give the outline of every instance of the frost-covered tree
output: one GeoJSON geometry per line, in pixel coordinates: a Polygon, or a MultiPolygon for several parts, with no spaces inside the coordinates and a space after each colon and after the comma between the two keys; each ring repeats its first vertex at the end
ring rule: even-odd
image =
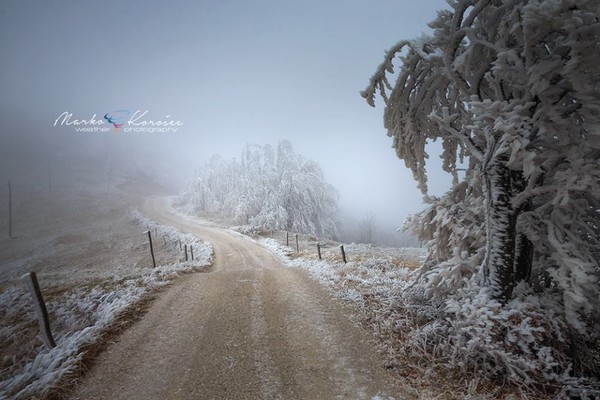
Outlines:
{"type": "Polygon", "coordinates": [[[219,155],[215,155],[205,164],[204,168],[196,171],[196,175],[189,188],[187,193],[193,193],[193,204],[198,208],[210,212],[221,212],[228,197],[241,182],[239,165],[223,159],[219,155]]]}
{"type": "Polygon", "coordinates": [[[214,156],[198,171],[189,188],[182,197],[201,210],[211,213],[219,213],[231,218],[235,223],[249,225],[256,229],[267,230],[279,229],[320,236],[335,237],[338,231],[337,206],[338,197],[337,190],[331,185],[325,182],[321,168],[318,164],[295,153],[290,142],[285,140],[280,142],[276,152],[269,146],[247,145],[242,152],[240,159],[224,160],[219,156],[214,156]]]}
{"type": "Polygon", "coordinates": [[[373,106],[378,93],[385,103],[384,122],[397,154],[411,170],[430,207],[412,220],[422,239],[427,240],[430,252],[426,265],[431,286],[438,293],[453,291],[467,284],[482,284],[490,289],[496,299],[507,302],[520,282],[560,294],[567,319],[573,326],[584,329],[585,320],[600,320],[599,294],[598,239],[600,206],[600,1],[593,0],[450,0],[451,10],[440,11],[436,20],[430,24],[434,34],[414,40],[401,41],[390,49],[362,95],[373,106]],[[426,143],[441,140],[443,169],[453,175],[453,187],[441,199],[427,196],[426,143]]]}
{"type": "Polygon", "coordinates": [[[373,213],[370,212],[361,220],[358,227],[359,233],[359,243],[375,244],[377,240],[377,223],[376,218],[373,213]]]}

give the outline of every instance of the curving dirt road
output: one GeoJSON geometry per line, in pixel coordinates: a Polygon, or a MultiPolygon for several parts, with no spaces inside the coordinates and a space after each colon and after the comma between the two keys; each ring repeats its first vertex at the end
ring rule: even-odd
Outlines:
{"type": "Polygon", "coordinates": [[[171,225],[210,241],[214,248],[214,265],[208,272],[186,276],[158,297],[142,320],[135,324],[101,355],[82,384],[72,395],[73,399],[317,399],[387,399],[396,392],[372,347],[370,335],[349,321],[346,309],[330,297],[326,291],[301,270],[284,267],[272,253],[240,235],[222,229],[195,224],[167,211],[160,199],[152,199],[144,204],[141,211],[158,222],[171,225]]]}

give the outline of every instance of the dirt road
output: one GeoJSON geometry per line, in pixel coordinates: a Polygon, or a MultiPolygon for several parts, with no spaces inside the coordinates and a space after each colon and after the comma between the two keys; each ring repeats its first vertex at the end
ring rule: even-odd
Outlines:
{"type": "Polygon", "coordinates": [[[348,310],[330,298],[327,292],[302,271],[284,267],[273,254],[253,242],[226,230],[196,224],[169,212],[159,198],[145,203],[141,211],[156,221],[174,226],[211,242],[214,248],[214,265],[209,272],[187,276],[158,297],[142,320],[135,324],[101,355],[83,383],[72,395],[73,399],[358,399],[388,398],[395,392],[386,373],[371,346],[369,334],[352,324],[347,316],[348,310]]]}

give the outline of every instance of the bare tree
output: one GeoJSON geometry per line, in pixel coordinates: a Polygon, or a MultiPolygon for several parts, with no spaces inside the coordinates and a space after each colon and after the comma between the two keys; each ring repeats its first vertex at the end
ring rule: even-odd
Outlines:
{"type": "Polygon", "coordinates": [[[361,221],[359,224],[359,241],[362,243],[372,244],[376,244],[377,240],[377,223],[376,218],[372,212],[369,212],[361,221]]]}

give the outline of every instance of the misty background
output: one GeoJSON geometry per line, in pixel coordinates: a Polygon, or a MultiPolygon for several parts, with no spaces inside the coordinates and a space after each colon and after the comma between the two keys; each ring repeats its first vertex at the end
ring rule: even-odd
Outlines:
{"type": "MultiPolygon", "coordinates": [[[[132,174],[146,174],[159,182],[168,183],[174,191],[182,189],[197,169],[216,152],[227,158],[238,157],[246,143],[277,145],[278,140],[289,139],[296,152],[321,164],[327,181],[339,189],[341,213],[345,225],[357,227],[370,220],[381,241],[392,243],[395,231],[407,215],[423,209],[422,196],[404,162],[397,158],[383,126],[381,101],[373,110],[359,94],[383,58],[384,52],[399,40],[417,37],[428,31],[427,23],[435,18],[436,10],[448,8],[444,0],[410,1],[261,1],[101,1],[97,2],[6,0],[0,3],[0,179],[27,186],[44,181],[53,165],[78,169],[78,163],[96,159],[109,172],[117,170],[132,174]],[[177,133],[76,133],[72,127],[52,126],[63,111],[71,112],[74,119],[101,119],[107,113],[123,109],[148,111],[147,119],[183,121],[177,133]]],[[[430,148],[430,191],[436,195],[449,188],[449,177],[441,172],[435,146],[430,148]]]]}

